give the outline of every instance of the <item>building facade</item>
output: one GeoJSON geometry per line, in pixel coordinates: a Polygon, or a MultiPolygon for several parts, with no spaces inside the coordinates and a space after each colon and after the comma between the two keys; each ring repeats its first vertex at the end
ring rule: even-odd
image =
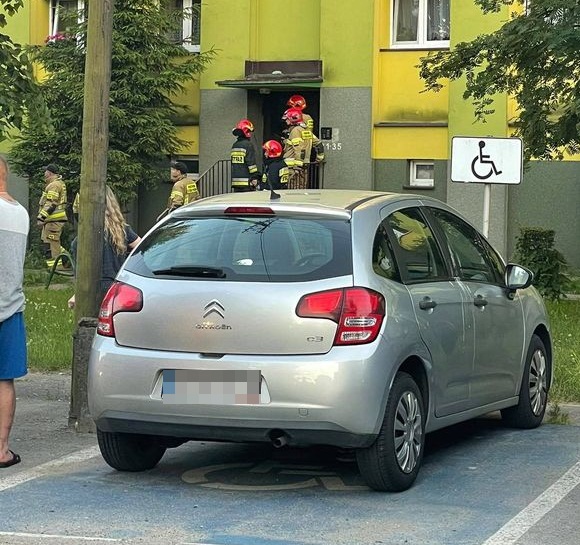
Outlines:
{"type": "MultiPolygon", "coordinates": [[[[315,119],[315,131],[324,142],[326,157],[324,186],[330,188],[352,188],[415,193],[433,196],[450,203],[479,227],[483,227],[484,185],[455,183],[450,180],[451,144],[453,136],[510,137],[514,106],[506,96],[495,97],[495,113],[484,123],[475,123],[473,105],[463,99],[464,86],[461,80],[451,82],[438,93],[426,92],[416,65],[429,51],[446,49],[499,27],[510,16],[507,6],[499,13],[484,16],[473,0],[294,0],[290,3],[280,0],[174,0],[175,7],[201,10],[192,18],[184,19],[183,37],[193,36],[185,45],[193,51],[215,49],[216,57],[197,82],[193,82],[179,101],[189,106],[191,112],[180,121],[180,134],[192,143],[177,156],[201,176],[217,162],[228,158],[233,138],[231,130],[239,119],[247,117],[255,124],[256,148],[267,139],[280,137],[282,116],[289,95],[302,94],[307,100],[306,112],[315,119]]],[[[580,267],[580,216],[576,211],[580,203],[579,164],[576,157],[560,162],[532,162],[525,171],[521,185],[492,185],[489,237],[509,260],[521,227],[541,227],[555,229],[557,246],[572,266],[580,267]]],[[[82,0],[29,0],[10,28],[27,43],[41,43],[57,24],[57,7],[81,7],[82,0]]],[[[149,226],[168,188],[141,195],[139,225],[149,226]]]]}

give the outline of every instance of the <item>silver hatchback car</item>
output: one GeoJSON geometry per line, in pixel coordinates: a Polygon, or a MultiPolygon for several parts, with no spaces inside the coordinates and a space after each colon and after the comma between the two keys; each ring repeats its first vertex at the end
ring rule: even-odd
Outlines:
{"type": "Polygon", "coordinates": [[[89,409],[97,425],[99,446],[106,463],[120,471],[139,471],[155,467],[167,449],[191,440],[270,442],[276,446],[331,445],[354,449],[359,469],[366,483],[375,490],[400,491],[411,487],[420,470],[426,433],[499,409],[509,426],[534,428],[543,421],[552,372],[552,348],[549,323],[543,301],[531,283],[533,274],[522,266],[507,264],[472,225],[446,204],[424,196],[349,190],[288,190],[277,196],[266,191],[215,196],[181,208],[153,227],[127,261],[103,301],[89,364],[89,409]]]}

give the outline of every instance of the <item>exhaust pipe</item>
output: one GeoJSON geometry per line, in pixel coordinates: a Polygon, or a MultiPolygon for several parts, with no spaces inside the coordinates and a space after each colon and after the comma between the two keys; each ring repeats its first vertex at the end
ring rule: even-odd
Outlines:
{"type": "Polygon", "coordinates": [[[280,430],[272,430],[269,434],[270,441],[275,448],[282,448],[288,444],[288,435],[280,430]]]}

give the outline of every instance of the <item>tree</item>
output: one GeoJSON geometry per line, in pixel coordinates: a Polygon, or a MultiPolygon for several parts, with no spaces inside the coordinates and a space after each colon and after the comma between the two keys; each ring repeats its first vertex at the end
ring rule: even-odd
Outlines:
{"type": "MultiPolygon", "coordinates": [[[[113,21],[112,73],[110,94],[108,171],[107,180],[123,203],[132,199],[141,183],[156,183],[167,178],[167,157],[178,152],[186,143],[178,137],[175,119],[188,109],[171,102],[183,90],[184,84],[201,72],[214,55],[213,51],[200,54],[190,53],[172,38],[181,24],[183,13],[169,10],[167,0],[157,3],[147,0],[116,0],[113,21]]],[[[72,191],[78,190],[80,177],[86,31],[86,22],[77,23],[77,13],[67,18],[67,33],[48,37],[46,45],[31,47],[31,56],[47,74],[39,84],[50,113],[52,123],[48,126],[36,123],[34,118],[29,119],[11,151],[11,160],[17,172],[32,177],[41,175],[42,166],[50,162],[58,163],[72,191]]]]}
{"type": "MultiPolygon", "coordinates": [[[[42,110],[42,103],[33,74],[32,67],[27,53],[21,45],[13,41],[8,35],[0,34],[0,140],[5,140],[9,129],[20,129],[23,125],[26,114],[30,112],[37,119],[44,118],[45,114],[42,110]]],[[[0,13],[0,28],[6,27],[8,23],[7,15],[12,17],[23,5],[25,0],[0,0],[0,6],[5,13],[0,13]]]]}
{"type": "Polygon", "coordinates": [[[437,52],[421,59],[419,67],[421,77],[425,80],[427,89],[438,91],[442,86],[441,80],[448,78],[452,80],[465,76],[466,84],[464,98],[473,100],[476,120],[485,121],[485,116],[493,112],[493,96],[499,93],[507,93],[515,99],[518,105],[518,118],[512,121],[517,135],[523,139],[525,159],[561,159],[565,151],[574,154],[580,151],[580,16],[580,3],[576,0],[533,0],[523,7],[523,0],[475,0],[485,13],[496,12],[508,6],[519,9],[495,32],[478,36],[470,42],[458,43],[452,50],[437,52]]]}

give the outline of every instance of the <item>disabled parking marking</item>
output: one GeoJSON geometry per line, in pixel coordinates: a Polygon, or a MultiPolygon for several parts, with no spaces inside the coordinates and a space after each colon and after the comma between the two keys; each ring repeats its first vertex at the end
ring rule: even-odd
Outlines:
{"type": "Polygon", "coordinates": [[[0,492],[12,488],[29,481],[46,475],[54,470],[66,465],[85,461],[99,455],[100,451],[98,447],[94,446],[48,462],[32,468],[0,479],[0,492]]]}
{"type": "Polygon", "coordinates": [[[347,485],[335,471],[324,470],[324,466],[314,466],[291,464],[285,464],[270,460],[258,463],[230,463],[207,466],[186,471],[181,477],[184,482],[208,488],[237,491],[273,491],[292,490],[322,486],[330,491],[352,491],[369,490],[367,486],[353,485],[347,485]],[[237,484],[211,479],[210,474],[231,469],[246,469],[248,473],[261,474],[272,474],[273,479],[278,475],[290,475],[312,477],[301,481],[291,483],[253,484],[237,484]]]}
{"type": "Polygon", "coordinates": [[[551,486],[547,489],[499,530],[485,541],[482,545],[513,545],[529,530],[564,499],[574,488],[580,484],[580,460],[551,486]]]}

